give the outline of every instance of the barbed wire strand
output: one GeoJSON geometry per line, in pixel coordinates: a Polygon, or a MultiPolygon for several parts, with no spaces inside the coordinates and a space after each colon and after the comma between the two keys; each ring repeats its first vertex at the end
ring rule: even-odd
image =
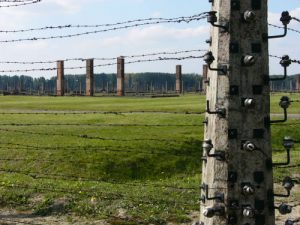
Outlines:
{"type": "Polygon", "coordinates": [[[296,18],[297,17],[292,17],[292,19],[298,22],[300,22],[300,19],[296,18]]]}
{"type": "Polygon", "coordinates": [[[170,18],[155,17],[140,19],[127,20],[127,21],[113,23],[101,24],[88,25],[84,24],[84,25],[80,24],[74,25],[70,24],[64,25],[51,26],[47,26],[36,28],[21,29],[15,30],[0,30],[0,33],[20,33],[36,31],[40,31],[58,29],[58,30],[76,28],[90,28],[109,27],[118,26],[127,24],[136,23],[146,22],[148,21],[152,22],[173,21],[188,21],[193,18],[198,19],[202,17],[202,16],[206,16],[208,12],[204,12],[191,16],[185,16],[170,18]]]}
{"type": "MultiPolygon", "coordinates": [[[[272,27],[280,29],[284,29],[285,28],[274,24],[269,24],[271,23],[267,24],[272,27]]],[[[300,31],[292,28],[286,28],[289,30],[300,34],[300,31]]]]}
{"type": "Polygon", "coordinates": [[[102,124],[86,123],[88,124],[80,123],[0,123],[0,126],[17,126],[15,127],[32,126],[83,126],[102,127],[194,127],[203,126],[203,124],[102,124]]]}
{"type": "MultiPolygon", "coordinates": [[[[28,145],[16,143],[7,142],[3,142],[1,143],[0,143],[0,148],[4,148],[1,145],[4,146],[8,146],[12,149],[14,148],[18,150],[18,149],[23,150],[33,150],[40,151],[44,150],[49,151],[62,151],[60,150],[67,151],[112,151],[125,152],[131,150],[130,152],[140,153],[159,154],[180,154],[177,149],[169,149],[167,152],[165,148],[161,149],[156,149],[152,148],[148,151],[142,151],[137,149],[137,147],[130,146],[126,146],[126,150],[124,149],[124,145],[115,145],[113,149],[111,145],[107,146],[102,146],[104,145],[98,146],[93,145],[77,146],[54,146],[50,147],[48,146],[28,145]]],[[[188,143],[193,143],[190,139],[188,143]]],[[[202,141],[199,141],[199,144],[202,144],[202,141]]],[[[186,154],[187,150],[185,150],[186,154]]]]}
{"type": "MultiPolygon", "coordinates": [[[[205,52],[208,50],[198,49],[191,49],[193,50],[174,51],[169,51],[150,53],[133,55],[123,56],[121,57],[128,58],[139,58],[151,56],[166,55],[176,55],[184,53],[201,52],[205,52]]],[[[25,65],[42,64],[48,64],[55,63],[59,60],[47,60],[45,61],[0,61],[0,64],[21,64],[25,65]]],[[[112,57],[110,58],[68,58],[63,60],[61,60],[66,62],[73,61],[85,61],[89,59],[92,59],[100,61],[110,61],[115,60],[119,57],[112,57]]]]}
{"type": "Polygon", "coordinates": [[[188,112],[190,111],[182,112],[175,112],[169,111],[171,112],[165,111],[152,111],[148,110],[150,111],[122,111],[124,112],[118,111],[94,111],[74,112],[27,112],[0,112],[0,115],[52,115],[56,116],[61,115],[67,116],[68,115],[87,115],[96,114],[94,115],[101,114],[105,115],[110,114],[114,115],[131,114],[163,114],[192,115],[201,115],[205,113],[205,111],[199,112],[188,112]]]}
{"type": "MultiPolygon", "coordinates": [[[[99,197],[103,200],[109,201],[116,200],[125,199],[123,198],[128,199],[134,202],[139,203],[149,204],[153,205],[155,203],[159,201],[163,201],[168,204],[179,204],[182,206],[188,206],[189,204],[184,201],[184,202],[176,200],[164,199],[158,199],[154,197],[148,196],[147,195],[147,200],[138,198],[133,197],[135,196],[126,195],[126,196],[119,194],[109,193],[105,193],[108,195],[99,196],[98,197],[96,192],[94,192],[94,195],[87,194],[80,191],[77,192],[79,193],[73,193],[73,195],[79,195],[89,197],[94,197],[99,198],[99,197]]],[[[11,185],[14,186],[16,190],[17,189],[34,190],[38,190],[38,191],[47,193],[46,191],[55,193],[70,194],[67,189],[63,189],[59,190],[47,188],[36,188],[29,186],[20,185],[16,186],[17,185],[11,185]]],[[[191,192],[191,189],[188,189],[189,192],[191,192]]],[[[200,194],[199,193],[198,190],[196,193],[200,194]]]]}
{"type": "Polygon", "coordinates": [[[195,188],[196,187],[177,187],[169,185],[160,185],[152,183],[142,182],[143,183],[123,182],[111,181],[100,179],[83,176],[74,175],[70,174],[54,173],[46,173],[38,172],[26,171],[18,170],[14,169],[0,168],[0,172],[12,174],[19,174],[28,176],[34,179],[45,179],[66,181],[83,182],[93,182],[97,183],[113,185],[130,186],[135,187],[146,186],[160,188],[167,188],[177,190],[192,190],[199,189],[199,187],[195,188]]]}
{"type": "Polygon", "coordinates": [[[9,132],[25,134],[32,135],[54,136],[65,137],[70,137],[81,138],[89,140],[93,140],[110,141],[126,142],[137,141],[150,141],[161,142],[165,142],[182,143],[186,141],[180,141],[176,139],[166,139],[146,138],[137,138],[129,139],[109,138],[93,136],[90,136],[86,134],[79,134],[81,135],[73,134],[58,133],[40,132],[25,131],[9,129],[0,128],[0,131],[5,132],[9,132]]]}
{"type": "MultiPolygon", "coordinates": [[[[83,188],[77,189],[54,187],[56,188],[44,187],[35,187],[27,185],[15,184],[0,184],[0,187],[11,188],[34,190],[42,192],[46,191],[50,192],[59,193],[70,194],[75,195],[73,194],[81,195],[89,197],[92,197],[96,195],[99,197],[99,194],[103,194],[100,189],[85,189],[83,188]]],[[[109,197],[109,195],[105,196],[102,197],[110,198],[109,197]]],[[[111,200],[113,200],[112,197],[111,200]]]]}
{"type": "Polygon", "coordinates": [[[1,1],[0,2],[3,3],[18,3],[16,4],[0,5],[0,8],[4,8],[17,7],[29,5],[39,3],[43,0],[22,0],[24,1],[20,0],[3,0],[1,1]]]}
{"type": "Polygon", "coordinates": [[[12,43],[28,41],[48,40],[55,39],[60,39],[77,37],[89,35],[94,34],[110,32],[110,31],[125,30],[131,28],[135,28],[144,26],[161,24],[174,23],[189,23],[193,21],[198,21],[206,18],[208,16],[204,16],[200,14],[200,16],[183,17],[174,19],[168,19],[160,21],[148,22],[139,23],[122,26],[114,27],[105,29],[89,31],[76,33],[75,34],[59,35],[48,36],[40,37],[23,38],[15,39],[0,40],[0,43],[12,43]]]}
{"type": "MultiPolygon", "coordinates": [[[[282,56],[279,56],[270,54],[269,56],[273,58],[282,59],[282,56]]],[[[291,62],[294,63],[300,64],[300,60],[296,59],[291,59],[291,62]]]]}
{"type": "MultiPolygon", "coordinates": [[[[192,152],[188,151],[184,153],[180,152],[178,152],[178,149],[163,151],[152,150],[146,151],[142,151],[136,148],[132,148],[130,151],[129,148],[124,149],[120,148],[119,149],[115,148],[116,149],[110,148],[98,148],[94,147],[94,148],[81,149],[73,148],[74,149],[66,148],[58,148],[60,149],[55,148],[51,149],[47,148],[43,149],[43,148],[11,148],[1,146],[0,149],[5,150],[11,150],[11,151],[15,150],[19,151],[21,150],[25,150],[26,152],[30,151],[43,152],[49,152],[49,150],[54,151],[68,151],[68,153],[78,153],[79,151],[83,151],[85,152],[90,151],[102,153],[105,152],[115,152],[119,154],[123,153],[124,154],[130,153],[159,156],[168,155],[174,157],[194,157],[196,156],[192,152]]],[[[44,162],[51,162],[55,163],[56,162],[67,163],[69,162],[83,164],[103,164],[95,161],[79,161],[71,160],[67,161],[60,159],[56,159],[54,160],[37,160],[35,161],[44,162]]],[[[31,160],[30,158],[15,158],[16,161],[22,161],[31,160]]],[[[14,159],[5,158],[1,159],[0,160],[1,161],[14,161],[14,159]]]]}
{"type": "MultiPolygon", "coordinates": [[[[82,189],[82,188],[77,190],[73,189],[61,188],[38,187],[28,186],[29,185],[12,184],[8,185],[2,184],[0,184],[0,187],[9,188],[9,189],[13,188],[18,189],[33,190],[41,192],[48,192],[59,193],[77,195],[89,197],[93,197],[102,198],[102,200],[117,200],[125,198],[128,198],[136,202],[136,201],[146,203],[153,204],[153,201],[157,201],[159,200],[152,197],[147,197],[147,201],[139,199],[135,199],[134,197],[130,196],[126,196],[119,194],[103,192],[99,189],[94,189],[96,188],[90,189],[82,189]],[[100,192],[101,196],[98,196],[100,192]]],[[[181,191],[186,190],[190,191],[194,190],[198,192],[198,189],[191,188],[185,189],[180,188],[176,191],[181,191]]],[[[173,201],[174,203],[175,201],[166,199],[163,200],[167,202],[173,201]]],[[[186,202],[180,202],[184,205],[187,205],[186,202]]],[[[141,184],[137,186],[139,187],[143,184],[141,184]]],[[[179,204],[179,200],[175,202],[178,202],[179,204]]],[[[161,186],[164,187],[168,187],[166,186],[161,186]]],[[[15,204],[17,203],[13,203],[11,204],[15,204]]]]}
{"type": "MultiPolygon", "coordinates": [[[[178,61],[194,59],[199,59],[204,57],[204,55],[200,55],[202,56],[193,56],[173,57],[161,57],[154,59],[148,59],[129,61],[125,62],[125,64],[129,64],[142,63],[149,62],[168,61],[178,61]]],[[[55,67],[52,68],[41,68],[27,69],[7,70],[0,70],[0,73],[13,73],[28,72],[47,71],[54,71],[58,69],[55,67]]],[[[112,62],[114,63],[99,64],[94,66],[95,68],[98,67],[104,67],[117,65],[117,62],[112,62]]],[[[75,67],[66,67],[63,69],[67,70],[84,69],[87,67],[83,66],[77,66],[75,67]]]]}

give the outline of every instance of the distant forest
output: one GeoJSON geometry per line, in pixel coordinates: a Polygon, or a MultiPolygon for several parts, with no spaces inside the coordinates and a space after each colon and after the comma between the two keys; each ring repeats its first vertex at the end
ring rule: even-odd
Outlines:
{"type": "MultiPolygon", "coordinates": [[[[40,95],[55,95],[56,89],[56,76],[49,79],[41,78],[33,78],[29,76],[0,76],[0,92],[6,94],[40,95]]],[[[126,74],[125,87],[126,92],[138,93],[149,92],[161,93],[174,92],[175,90],[175,74],[167,73],[135,73],[133,74],[126,74]]],[[[95,74],[94,88],[96,93],[116,93],[116,74],[107,74],[103,73],[101,74],[95,74]]],[[[85,95],[85,75],[65,75],[65,89],[67,94],[74,95],[85,95]]],[[[183,87],[185,92],[198,92],[202,90],[202,76],[195,74],[183,74],[183,87]]],[[[294,91],[296,87],[296,76],[290,76],[284,81],[271,82],[271,89],[274,91],[294,91]]]]}
{"type": "MultiPolygon", "coordinates": [[[[0,92],[8,94],[27,94],[54,95],[56,91],[56,76],[49,79],[41,78],[33,78],[29,76],[0,76],[0,92]]],[[[136,73],[134,74],[126,74],[125,83],[125,88],[126,92],[171,92],[175,91],[175,74],[163,73],[136,73]]],[[[96,93],[115,93],[117,81],[116,78],[116,74],[107,74],[103,73],[94,75],[94,89],[96,93]]],[[[69,94],[85,94],[86,76],[84,75],[65,75],[65,91],[69,94]]],[[[202,77],[196,74],[183,74],[183,89],[188,92],[197,91],[201,90],[202,81],[202,77]]]]}

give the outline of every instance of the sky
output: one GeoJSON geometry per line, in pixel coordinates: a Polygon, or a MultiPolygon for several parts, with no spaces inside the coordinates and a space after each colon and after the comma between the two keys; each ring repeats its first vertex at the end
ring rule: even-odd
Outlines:
{"type": "MultiPolygon", "coordinates": [[[[205,41],[209,36],[209,25],[204,20],[182,24],[162,24],[145,26],[118,31],[114,31],[72,38],[14,43],[0,43],[0,61],[34,61],[57,60],[68,58],[91,58],[114,57],[125,55],[132,55],[166,51],[178,51],[194,49],[208,49],[205,41]]],[[[208,0],[80,0],[42,0],[40,3],[21,7],[0,8],[0,30],[12,30],[72,24],[100,24],[120,22],[135,19],[155,17],[162,17],[167,18],[194,15],[211,9],[208,0]]],[[[201,73],[203,61],[199,59],[183,61],[140,63],[126,66],[126,72],[175,72],[175,65],[182,64],[184,73],[201,73]]],[[[279,55],[289,54],[291,58],[300,59],[300,33],[290,32],[285,39],[270,40],[270,54],[279,55]]],[[[285,10],[290,11],[291,15],[300,18],[300,0],[285,0],[284,2],[276,0],[269,0],[269,22],[274,24],[281,25],[279,20],[281,12],[285,10]]],[[[40,31],[21,34],[12,34],[0,33],[0,41],[5,40],[29,37],[48,36],[60,34],[70,34],[84,31],[95,30],[93,29],[79,29],[40,31]]],[[[35,68],[47,67],[54,68],[56,64],[42,65],[1,65],[0,70],[35,68]]],[[[47,78],[57,75],[55,70],[50,72],[11,73],[8,75],[18,75],[22,74],[37,77],[43,76],[47,78]]],[[[270,59],[270,74],[282,74],[283,70],[280,66],[278,60],[270,59]]],[[[96,73],[109,72],[116,72],[116,66],[95,68],[96,73]]],[[[300,73],[300,65],[294,64],[288,69],[289,74],[300,73]]],[[[85,68],[75,70],[66,70],[65,74],[85,74],[85,68]]],[[[79,61],[75,62],[66,62],[65,67],[80,66],[85,66],[84,62],[79,61]]],[[[289,27],[300,30],[300,23],[293,21],[289,27]]],[[[270,34],[279,34],[282,30],[270,29],[270,34]]],[[[192,53],[197,56],[202,53],[192,53]]]]}

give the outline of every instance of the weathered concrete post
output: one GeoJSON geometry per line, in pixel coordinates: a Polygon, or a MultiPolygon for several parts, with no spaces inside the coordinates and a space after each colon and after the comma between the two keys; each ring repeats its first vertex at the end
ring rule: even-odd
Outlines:
{"type": "Polygon", "coordinates": [[[181,65],[177,65],[176,68],[176,93],[178,94],[182,94],[183,90],[182,89],[182,67],[181,65]]]}
{"type": "Polygon", "coordinates": [[[201,223],[207,225],[275,225],[272,166],[272,156],[269,121],[270,109],[270,88],[263,75],[269,74],[268,47],[268,41],[263,38],[268,32],[267,13],[268,15],[267,0],[242,1],[238,0],[213,0],[212,5],[212,11],[207,18],[211,25],[212,44],[204,59],[209,66],[208,77],[210,81],[207,91],[207,106],[205,134],[205,139],[203,143],[203,157],[201,207],[201,223]]]}
{"type": "Polygon", "coordinates": [[[94,94],[94,59],[87,59],[86,62],[86,96],[93,96],[94,94]]]}
{"type": "Polygon", "coordinates": [[[117,60],[117,95],[120,96],[125,96],[125,89],[124,85],[125,73],[125,61],[124,57],[118,57],[117,60]]]}
{"type": "Polygon", "coordinates": [[[57,92],[56,95],[59,96],[64,96],[65,93],[64,88],[64,61],[57,61],[57,90],[56,88],[57,92]]]}
{"type": "Polygon", "coordinates": [[[208,82],[207,76],[208,72],[208,67],[207,65],[203,65],[203,70],[202,85],[202,93],[205,94],[206,92],[206,88],[208,84],[209,80],[208,82]]]}

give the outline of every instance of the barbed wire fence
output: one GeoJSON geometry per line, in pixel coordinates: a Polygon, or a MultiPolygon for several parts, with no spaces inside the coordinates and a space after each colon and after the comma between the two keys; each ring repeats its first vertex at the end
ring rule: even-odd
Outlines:
{"type": "MultiPolygon", "coordinates": [[[[104,201],[112,201],[128,199],[138,205],[145,204],[154,205],[161,201],[165,204],[184,207],[191,205],[178,199],[172,200],[167,199],[161,200],[150,197],[138,199],[128,193],[124,194],[102,191],[102,185],[112,185],[119,188],[126,186],[138,189],[150,187],[150,189],[163,190],[167,193],[172,192],[182,193],[187,192],[192,193],[196,196],[199,191],[197,186],[190,186],[184,187],[174,184],[163,185],[155,182],[122,182],[98,179],[95,175],[86,176],[82,174],[55,172],[41,170],[37,171],[34,166],[19,168],[13,168],[9,165],[13,163],[19,163],[23,164],[31,160],[29,151],[36,152],[40,157],[35,160],[35,164],[45,164],[57,167],[61,164],[69,165],[74,164],[85,168],[91,165],[95,166],[104,164],[96,159],[68,159],[64,157],[44,157],[50,152],[65,152],[66,156],[71,153],[86,152],[108,155],[108,153],[121,154],[140,154],[151,157],[161,157],[165,155],[181,158],[192,158],[192,152],[188,155],[184,152],[179,151],[176,147],[172,150],[174,144],[189,144],[184,141],[155,137],[124,139],[118,137],[114,138],[98,137],[85,134],[72,134],[44,132],[36,132],[28,130],[7,129],[4,127],[30,127],[35,126],[52,127],[96,127],[115,128],[144,127],[156,129],[160,127],[179,128],[198,127],[198,124],[170,124],[132,123],[128,124],[62,123],[37,123],[33,124],[16,122],[11,123],[2,123],[0,133],[6,135],[10,133],[17,136],[28,135],[33,136],[37,135],[43,138],[56,137],[61,139],[68,138],[109,142],[119,143],[118,146],[103,145],[69,146],[38,146],[27,144],[19,144],[15,142],[6,142],[2,140],[0,144],[1,153],[8,151],[16,151],[18,157],[0,157],[2,163],[0,171],[4,176],[25,176],[37,181],[42,180],[51,182],[51,185],[36,185],[15,181],[11,182],[1,181],[1,189],[28,191],[34,193],[47,193],[52,192],[73,198],[77,197],[98,198],[104,201]],[[165,151],[156,150],[140,150],[136,147],[124,146],[124,142],[129,143],[136,142],[141,143],[145,142],[162,143],[169,146],[165,151]],[[62,187],[56,184],[63,182],[61,181],[78,183],[83,186],[87,183],[93,183],[101,186],[96,188],[72,187],[62,187]],[[26,157],[24,152],[29,153],[26,157]]],[[[68,38],[138,27],[166,23],[187,23],[200,20],[205,18],[206,12],[190,17],[166,18],[153,18],[133,20],[111,24],[51,26],[18,30],[0,30],[1,34],[22,33],[52,30],[95,28],[104,28],[95,30],[64,35],[40,36],[27,38],[0,40],[0,43],[9,43],[68,38]]],[[[99,115],[110,115],[114,116],[139,114],[174,115],[200,115],[205,112],[189,112],[155,111],[146,111],[91,111],[43,112],[1,112],[1,116],[20,116],[25,119],[30,115],[39,116],[47,115],[60,116],[67,116],[76,115],[80,116],[99,115]]],[[[203,58],[203,55],[195,55],[205,50],[194,49],[174,52],[161,52],[124,56],[129,59],[126,64],[166,61],[177,61],[203,58]]],[[[57,67],[44,67],[40,68],[15,69],[1,70],[0,73],[20,73],[40,71],[56,71],[57,67]]],[[[57,60],[48,60],[46,61],[2,61],[1,64],[20,65],[36,65],[57,63],[57,60]]],[[[116,57],[109,58],[94,58],[95,61],[108,61],[108,63],[95,64],[95,68],[99,67],[116,66],[116,57]]],[[[0,221],[15,224],[39,224],[24,220],[1,217],[0,221]]],[[[19,1],[7,1],[15,3],[10,6],[32,4],[36,1],[19,1]]],[[[66,70],[85,69],[83,66],[65,67],[66,70]]],[[[63,61],[85,61],[88,59],[78,58],[70,58],[63,61]]],[[[22,206],[23,205],[13,201],[9,204],[22,206]]]]}
{"type": "Polygon", "coordinates": [[[38,3],[39,3],[43,0],[1,0],[0,3],[0,8],[7,8],[18,7],[23,6],[30,5],[38,3]]]}
{"type": "MultiPolygon", "coordinates": [[[[137,138],[133,139],[111,138],[81,134],[52,133],[47,131],[40,132],[7,128],[2,127],[24,127],[53,126],[58,127],[62,126],[91,127],[151,127],[155,128],[162,127],[200,127],[204,125],[200,124],[140,124],[136,123],[126,124],[72,123],[26,123],[9,122],[0,124],[0,132],[7,134],[11,133],[13,134],[50,137],[57,136],[61,138],[72,137],[78,139],[120,142],[142,142],[147,141],[171,143],[183,143],[188,141],[182,141],[175,139],[153,138],[137,138]]],[[[149,25],[165,23],[187,23],[201,20],[207,17],[207,12],[188,17],[166,18],[152,18],[128,21],[111,24],[85,25],[75,25],[53,26],[20,30],[2,30],[0,33],[24,33],[28,32],[58,29],[89,28],[107,27],[104,29],[65,35],[26,38],[6,40],[0,40],[0,43],[8,43],[68,38],[119,30],[149,25]]],[[[78,175],[49,172],[39,172],[21,169],[16,169],[0,167],[0,172],[6,174],[15,174],[28,176],[36,180],[40,179],[81,182],[94,182],[102,184],[126,186],[135,187],[139,188],[148,186],[155,189],[165,189],[180,192],[189,191],[196,195],[200,196],[201,186],[193,187],[184,187],[143,182],[144,183],[124,182],[111,182],[106,180],[96,179],[90,176],[82,176],[78,175]]],[[[55,147],[39,146],[0,142],[0,151],[9,150],[13,150],[40,151],[44,152],[53,151],[92,151],[126,153],[140,153],[160,156],[163,154],[173,155],[177,157],[195,157],[192,154],[181,153],[171,148],[167,152],[139,151],[135,148],[126,147],[125,149],[115,148],[105,148],[97,146],[87,146],[82,148],[78,146],[59,146],[55,147]]],[[[10,184],[0,183],[1,188],[26,190],[30,190],[38,192],[54,192],[69,195],[83,195],[87,197],[92,197],[96,196],[108,200],[113,200],[125,198],[122,194],[112,194],[102,193],[101,188],[91,188],[87,189],[81,188],[61,188],[54,185],[48,186],[37,186],[20,184],[16,183],[10,184]]],[[[148,114],[202,115],[205,111],[201,112],[138,111],[118,112],[109,111],[105,112],[97,111],[93,112],[0,112],[0,115],[5,116],[22,115],[20,116],[41,115],[67,116],[72,115],[106,115],[110,114],[114,115],[133,114],[137,113],[148,114]]],[[[145,54],[126,56],[124,57],[131,59],[157,56],[162,55],[156,58],[132,60],[125,62],[128,64],[174,60],[177,61],[203,58],[206,55],[193,55],[173,57],[164,55],[175,55],[202,52],[206,50],[197,49],[172,52],[149,53],[145,54]]],[[[100,164],[96,161],[56,159],[37,159],[36,162],[41,163],[55,164],[59,163],[90,164],[100,164]]],[[[40,71],[54,71],[58,68],[46,67],[43,68],[20,69],[10,70],[0,70],[1,73],[14,73],[40,71]]],[[[53,60],[46,61],[2,61],[1,64],[19,64],[28,65],[57,63],[53,60]]],[[[13,3],[13,4],[1,7],[11,7],[37,3],[41,1],[27,0],[0,0],[0,2],[13,3]]],[[[22,162],[30,160],[30,158],[17,157],[0,158],[0,161],[9,163],[18,161],[22,162]]],[[[179,201],[170,202],[166,201],[167,204],[184,206],[188,203],[179,201]]],[[[93,67],[115,66],[118,63],[112,62],[110,63],[98,64],[93,67]]],[[[148,200],[141,200],[142,203],[147,203],[151,204],[159,200],[148,197],[148,200]]],[[[278,169],[299,168],[299,164],[280,167],[278,169]]],[[[69,58],[64,61],[84,61],[87,59],[77,58],[69,58]]],[[[104,61],[116,60],[116,58],[94,58],[95,60],[104,61]]],[[[87,67],[65,67],[69,70],[82,69],[87,67]]],[[[220,190],[220,187],[209,187],[208,190],[220,190]]],[[[299,64],[300,60],[294,59],[290,62],[299,64]]],[[[280,56],[270,55],[272,58],[283,59],[280,56]]],[[[36,224],[19,221],[15,221],[15,223],[36,224]]],[[[299,123],[292,123],[288,126],[297,126],[299,123]]],[[[300,31],[288,28],[289,30],[300,33],[300,31]]],[[[12,219],[7,219],[8,222],[14,223],[12,219]]],[[[300,141],[296,140],[294,144],[299,144],[300,141]]],[[[201,157],[201,152],[198,153],[197,157],[201,157]]],[[[299,22],[298,18],[293,19],[299,22]]],[[[299,206],[296,203],[293,207],[299,206]]],[[[1,218],[0,220],[6,220],[5,218],[1,218]]],[[[269,25],[276,27],[276,25],[269,25]]]]}

